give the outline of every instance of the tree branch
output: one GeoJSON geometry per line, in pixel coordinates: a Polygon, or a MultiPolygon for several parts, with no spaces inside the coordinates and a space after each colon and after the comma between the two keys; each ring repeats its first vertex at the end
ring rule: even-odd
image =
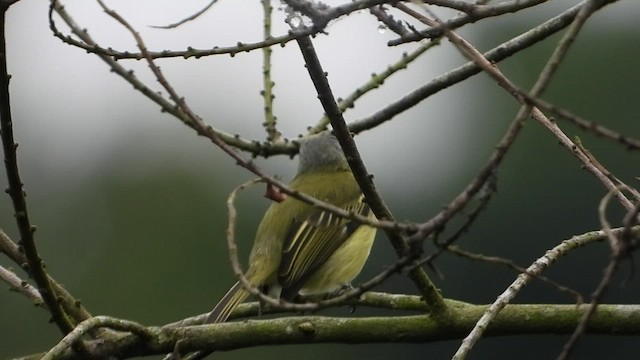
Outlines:
{"type": "MultiPolygon", "coordinates": [[[[473,60],[463,65],[433,79],[426,84],[365,118],[352,122],[349,127],[352,132],[357,133],[370,129],[387,121],[419,103],[434,94],[483,71],[473,60]]],[[[482,55],[492,63],[497,63],[520,51],[536,44],[570,25],[580,9],[581,5],[577,5],[563,13],[546,21],[538,26],[497,46],[482,55]]]]}
{"type": "Polygon", "coordinates": [[[18,144],[14,141],[13,123],[10,105],[10,95],[9,86],[10,76],[7,71],[6,25],[5,21],[7,8],[0,10],[0,134],[3,146],[6,173],[9,186],[6,191],[10,196],[13,204],[14,214],[21,239],[19,245],[24,251],[26,262],[21,264],[34,280],[43,299],[52,316],[52,320],[65,335],[73,329],[73,324],[62,308],[53,290],[36,245],[34,237],[35,228],[30,221],[26,199],[26,191],[24,190],[18,166],[17,151],[18,144]]]}
{"type": "MultiPolygon", "coordinates": [[[[330,121],[336,135],[345,154],[350,167],[369,205],[377,218],[395,223],[396,222],[390,210],[383,201],[370,176],[361,158],[354,140],[350,133],[342,114],[336,103],[326,75],[322,68],[310,38],[300,36],[297,40],[307,68],[325,112],[330,121]]],[[[409,272],[409,276],[423,296],[433,314],[442,313],[446,307],[438,290],[421,267],[415,265],[409,272]]],[[[396,230],[385,230],[387,235],[399,258],[410,256],[418,257],[419,253],[411,251],[405,238],[396,230]]]]}
{"type": "MultiPolygon", "coordinates": [[[[468,354],[471,349],[480,338],[489,334],[496,324],[497,319],[501,316],[505,316],[504,312],[508,307],[508,305],[519,292],[531,281],[544,270],[549,267],[560,257],[577,248],[593,242],[602,240],[606,234],[602,231],[596,231],[571,238],[563,242],[547,252],[527,268],[527,272],[520,274],[514,282],[508,286],[506,290],[496,298],[495,302],[489,306],[462,342],[452,360],[464,359],[468,354]]],[[[580,309],[581,314],[575,321],[576,326],[580,321],[580,317],[586,312],[590,311],[591,305],[573,306],[580,309]]],[[[640,227],[635,227],[636,234],[640,234],[640,227]]],[[[621,232],[625,229],[616,229],[616,232],[621,232]]]]}
{"type": "MultiPolygon", "coordinates": [[[[182,354],[199,350],[214,351],[224,351],[257,346],[295,344],[339,343],[344,344],[377,343],[424,343],[458,339],[468,332],[487,309],[487,305],[465,305],[457,303],[447,308],[452,314],[445,324],[426,315],[358,318],[336,318],[315,316],[292,317],[264,320],[251,320],[199,326],[187,326],[143,327],[131,322],[103,317],[93,318],[82,324],[84,332],[103,326],[136,333],[126,334],[115,343],[107,343],[98,340],[85,342],[90,356],[95,358],[147,356],[172,352],[178,341],[183,340],[179,346],[182,354]]],[[[557,334],[569,334],[573,329],[588,306],[544,304],[526,305],[507,305],[495,319],[485,336],[496,336],[552,333],[557,334]]],[[[586,329],[589,334],[640,335],[640,305],[601,305],[586,329]]],[[[67,348],[77,336],[70,335],[55,347],[56,360],[79,359],[67,348]]]]}
{"type": "MultiPolygon", "coordinates": [[[[48,276],[49,280],[55,293],[55,297],[60,303],[66,313],[73,318],[76,323],[78,323],[91,317],[92,316],[79,300],[75,298],[61,285],[49,275],[48,276]]],[[[26,264],[27,260],[24,254],[20,250],[18,246],[0,229],[0,252],[5,254],[14,262],[19,265],[26,264]]]]}

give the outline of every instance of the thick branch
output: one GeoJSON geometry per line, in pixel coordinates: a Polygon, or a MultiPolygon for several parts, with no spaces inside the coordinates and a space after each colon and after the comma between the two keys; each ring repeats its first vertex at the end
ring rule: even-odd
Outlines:
{"type": "MultiPolygon", "coordinates": [[[[436,321],[428,315],[410,316],[356,318],[335,318],[315,316],[294,317],[266,320],[251,320],[201,326],[175,327],[150,327],[143,329],[134,324],[123,322],[122,329],[133,327],[138,335],[127,335],[114,343],[105,343],[101,341],[91,341],[86,344],[93,358],[112,356],[123,358],[172,352],[179,340],[186,339],[180,343],[179,348],[182,353],[203,350],[209,351],[230,350],[257,346],[314,343],[334,343],[351,344],[374,343],[425,343],[463,338],[487,309],[487,305],[449,306],[450,315],[446,322],[436,321]]],[[[537,304],[533,305],[509,305],[499,314],[485,335],[492,336],[535,334],[570,334],[588,306],[537,304]]],[[[601,305],[589,324],[587,332],[593,334],[640,335],[640,305],[601,305]]],[[[119,324],[118,320],[100,317],[88,320],[85,331],[110,324],[119,324]]],[[[77,359],[70,350],[65,350],[55,359],[77,359]]],[[[71,345],[67,337],[66,344],[71,345]]]]}

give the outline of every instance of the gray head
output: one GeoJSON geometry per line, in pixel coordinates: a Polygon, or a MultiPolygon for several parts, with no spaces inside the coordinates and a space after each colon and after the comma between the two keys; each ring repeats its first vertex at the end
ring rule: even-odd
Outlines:
{"type": "Polygon", "coordinates": [[[337,139],[330,132],[326,131],[325,132],[307,137],[301,140],[298,174],[302,173],[315,171],[328,168],[335,170],[340,169],[348,169],[348,163],[337,139]]]}

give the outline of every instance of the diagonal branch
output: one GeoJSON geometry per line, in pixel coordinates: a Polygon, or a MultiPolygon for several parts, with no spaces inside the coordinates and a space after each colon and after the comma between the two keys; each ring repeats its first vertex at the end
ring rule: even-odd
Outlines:
{"type": "MultiPolygon", "coordinates": [[[[486,310],[481,318],[478,320],[473,328],[462,342],[452,360],[460,360],[465,358],[471,349],[484,333],[491,324],[495,324],[494,322],[501,312],[519,292],[525,286],[545,269],[549,267],[562,256],[573,250],[588,244],[592,242],[601,240],[604,234],[604,231],[595,231],[580,236],[576,236],[563,242],[547,252],[526,269],[526,273],[520,274],[514,282],[501,294],[496,299],[486,310]]],[[[617,234],[624,230],[622,229],[616,229],[617,234]]],[[[635,231],[640,231],[640,228],[636,228],[635,231]]],[[[589,307],[582,306],[583,310],[589,307]]]]}
{"type": "Polygon", "coordinates": [[[637,139],[613,130],[595,122],[587,120],[565,109],[560,108],[553,104],[539,98],[533,97],[523,93],[527,102],[545,111],[553,114],[560,119],[568,121],[576,125],[581,129],[585,131],[594,133],[596,135],[619,143],[625,146],[630,150],[640,150],[640,139],[637,139]]]}
{"type": "MultiPolygon", "coordinates": [[[[169,113],[181,121],[186,125],[192,127],[190,118],[176,106],[171,101],[149,87],[136,77],[133,71],[126,68],[119,63],[116,58],[106,54],[98,53],[95,54],[110,67],[111,71],[120,76],[137,90],[160,107],[161,111],[169,113]]],[[[229,134],[209,126],[208,131],[213,133],[225,141],[225,142],[243,150],[248,151],[256,155],[260,155],[267,156],[271,154],[278,153],[293,155],[297,149],[291,144],[263,144],[253,141],[247,140],[233,134],[229,134]]],[[[54,35],[60,36],[53,20],[53,12],[56,12],[71,29],[72,33],[82,40],[80,41],[90,48],[98,47],[97,43],[93,40],[89,33],[75,22],[58,0],[51,0],[49,12],[50,27],[54,35]]],[[[153,59],[153,55],[147,52],[145,56],[151,56],[153,59]]]]}
{"type": "MultiPolygon", "coordinates": [[[[345,112],[349,108],[353,107],[357,100],[371,91],[381,86],[387,79],[401,70],[406,68],[415,60],[428,50],[440,44],[438,38],[424,43],[410,53],[403,53],[400,60],[386,67],[387,68],[379,73],[373,74],[369,81],[356,89],[344,99],[338,99],[338,106],[341,112],[345,112]]],[[[325,114],[318,122],[318,123],[309,129],[309,133],[316,133],[325,129],[329,123],[329,118],[325,114]]],[[[349,130],[354,131],[353,124],[349,124],[349,130]]],[[[363,129],[358,132],[366,129],[363,129]]]]}
{"type": "MultiPolygon", "coordinates": [[[[504,1],[492,6],[485,6],[479,7],[471,13],[462,15],[452,19],[439,25],[435,25],[428,29],[416,33],[412,33],[397,39],[389,42],[389,45],[398,45],[410,42],[418,41],[424,38],[435,38],[443,36],[445,29],[452,30],[488,17],[499,16],[508,13],[514,13],[527,8],[535,6],[548,1],[549,0],[513,0],[509,1],[504,1]]],[[[560,15],[572,17],[576,15],[579,10],[579,6],[575,6],[560,15]]],[[[570,18],[569,22],[573,21],[570,18]]]]}
{"type": "Polygon", "coordinates": [[[622,231],[617,234],[613,231],[606,217],[606,209],[615,191],[609,191],[602,199],[598,209],[600,222],[603,230],[609,240],[610,246],[612,250],[611,258],[604,271],[601,280],[592,295],[591,301],[587,310],[583,315],[571,336],[564,346],[557,360],[564,360],[568,359],[577,345],[578,341],[585,333],[589,322],[593,317],[601,303],[614,276],[619,267],[622,260],[629,255],[627,243],[621,240],[622,237],[631,235],[630,229],[625,226],[622,231]]]}
{"type": "MultiPolygon", "coordinates": [[[[79,300],[75,298],[61,285],[49,275],[48,276],[55,294],[56,299],[58,300],[65,311],[77,323],[87,319],[92,316],[79,300]]],[[[0,228],[0,253],[6,254],[8,258],[17,264],[27,264],[27,259],[16,243],[14,242],[0,228]]]]}
{"type": "MultiPolygon", "coordinates": [[[[392,119],[399,114],[414,106],[430,96],[455,84],[463,81],[474,75],[482,72],[482,68],[473,61],[467,63],[433,79],[424,85],[396,101],[391,103],[384,108],[365,118],[352,122],[349,127],[352,132],[357,133],[367,130],[392,119]]],[[[497,63],[509,57],[522,50],[532,46],[565,28],[570,25],[581,8],[579,4],[523,33],[503,43],[484,53],[484,57],[493,63],[497,63]]]]}
{"type": "Polygon", "coordinates": [[[18,292],[30,299],[34,305],[38,306],[42,306],[44,302],[37,289],[30,284],[26,281],[22,279],[10,270],[0,265],[0,279],[10,285],[10,290],[13,291],[18,292]]]}
{"type": "MultiPolygon", "coordinates": [[[[190,108],[185,99],[176,92],[148,52],[144,41],[131,25],[120,15],[106,6],[103,1],[98,0],[105,12],[123,25],[131,33],[135,40],[156,79],[168,93],[170,98],[176,104],[170,106],[181,113],[187,125],[196,131],[198,135],[206,137],[234,160],[238,166],[242,167],[259,177],[269,184],[275,185],[282,190],[285,194],[293,196],[302,201],[347,219],[357,220],[361,223],[388,230],[409,230],[411,225],[401,224],[391,221],[372,220],[366,217],[348,212],[343,209],[310,196],[288,188],[286,184],[266,173],[253,162],[244,158],[235,148],[227,143],[218,133],[190,108]]],[[[127,76],[127,71],[114,61],[108,57],[104,59],[114,68],[126,72],[122,75],[127,76]]]]}
{"type": "MultiPolygon", "coordinates": [[[[316,89],[320,101],[339,141],[354,175],[365,196],[367,202],[377,218],[396,223],[393,215],[382,199],[369,174],[360,156],[359,152],[333,95],[326,75],[322,67],[309,37],[302,37],[297,39],[301,51],[308,71],[316,89]]],[[[423,296],[433,314],[438,314],[444,311],[446,307],[438,290],[421,267],[414,267],[409,272],[409,276],[423,296]]],[[[411,251],[405,238],[397,231],[385,230],[399,258],[412,255],[418,256],[417,252],[411,251]]]]}
{"type": "MultiPolygon", "coordinates": [[[[445,28],[445,35],[458,49],[464,55],[472,60],[493,78],[497,81],[499,85],[523,104],[515,120],[524,120],[531,111],[534,119],[546,124],[556,125],[551,122],[536,108],[531,108],[522,95],[520,90],[478,51],[470,44],[455,33],[445,28]]],[[[582,8],[552,54],[532,90],[530,95],[536,97],[542,93],[586,20],[602,2],[592,1],[582,2],[582,8]]],[[[508,292],[500,296],[492,309],[488,311],[464,340],[453,358],[463,360],[474,345],[480,338],[489,324],[504,305],[510,301],[522,286],[515,286],[511,285],[508,292]]],[[[586,165],[591,165],[590,169],[607,187],[611,188],[612,181],[594,165],[583,152],[579,152],[579,157],[586,165]]],[[[400,3],[396,6],[417,19],[430,25],[442,23],[435,15],[427,9],[433,20],[427,18],[400,3]]],[[[574,144],[558,129],[551,130],[561,141],[568,140],[574,153],[578,153],[578,147],[574,144]]],[[[622,203],[629,209],[628,200],[623,194],[614,187],[613,191],[617,194],[622,203]]]]}
{"type": "MultiPolygon", "coordinates": [[[[499,69],[468,43],[451,31],[445,33],[451,40],[455,44],[461,49],[465,55],[471,57],[475,63],[497,81],[497,83],[523,105],[527,105],[526,99],[522,94],[524,93],[502,74],[499,69]]],[[[588,171],[595,175],[608,190],[615,189],[616,186],[600,168],[592,163],[589,157],[576,146],[562,131],[555,123],[547,118],[541,111],[536,108],[532,108],[532,117],[539,122],[548,128],[565,147],[573,153],[588,171]]],[[[431,232],[433,228],[438,226],[440,219],[434,218],[418,226],[418,231],[411,237],[417,239],[424,239],[426,234],[431,232]]],[[[616,195],[625,208],[630,209],[634,206],[619,190],[616,195]]],[[[550,66],[554,66],[555,58],[564,54],[562,50],[550,59],[550,66]]],[[[527,113],[526,108],[522,108],[516,118],[522,118],[527,113]]],[[[541,81],[548,81],[546,74],[541,81]]],[[[568,36],[573,36],[570,32],[568,36]]],[[[578,26],[575,31],[579,30],[578,26]]]]}

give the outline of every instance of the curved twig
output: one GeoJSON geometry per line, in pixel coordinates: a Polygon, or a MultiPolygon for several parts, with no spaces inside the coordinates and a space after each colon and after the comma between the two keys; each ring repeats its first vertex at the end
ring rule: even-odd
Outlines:
{"type": "Polygon", "coordinates": [[[628,248],[620,240],[619,236],[627,232],[626,228],[619,234],[614,233],[606,217],[606,209],[611,199],[620,189],[619,188],[609,191],[601,200],[598,209],[599,218],[602,228],[608,239],[612,250],[611,258],[596,289],[593,294],[588,308],[581,318],[570,338],[563,347],[562,351],[558,357],[558,360],[567,360],[577,345],[578,341],[586,331],[587,325],[589,321],[594,315],[606,292],[623,258],[627,256],[628,248]]]}
{"type": "Polygon", "coordinates": [[[196,19],[199,17],[212,7],[217,1],[218,0],[211,0],[205,7],[191,15],[175,23],[169,24],[170,25],[158,26],[149,26],[153,28],[164,29],[171,29],[176,28],[188,22],[196,19]]]}
{"type": "MultiPolygon", "coordinates": [[[[457,360],[464,359],[477,341],[481,338],[485,331],[498,314],[519,292],[526,285],[545,269],[550,266],[561,257],[573,250],[593,242],[601,240],[607,235],[602,231],[596,231],[571,238],[563,242],[547,252],[527,268],[527,272],[520,274],[514,282],[501,294],[496,299],[489,307],[481,318],[476,323],[473,329],[462,342],[452,360],[457,360]]],[[[622,231],[622,229],[617,229],[616,232],[622,231]]]]}

